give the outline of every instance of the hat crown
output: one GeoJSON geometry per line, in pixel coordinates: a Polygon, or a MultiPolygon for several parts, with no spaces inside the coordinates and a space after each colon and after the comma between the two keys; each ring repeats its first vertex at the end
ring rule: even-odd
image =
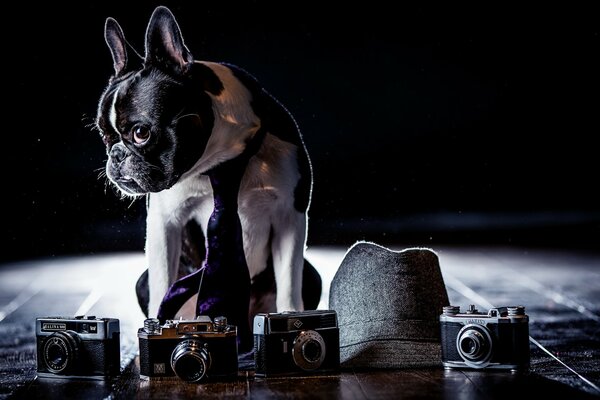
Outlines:
{"type": "MultiPolygon", "coordinates": [[[[330,290],[329,307],[337,311],[340,330],[341,361],[352,361],[352,354],[345,354],[344,348],[350,349],[354,346],[368,346],[369,341],[378,342],[383,340],[412,342],[431,342],[434,348],[439,348],[440,338],[439,317],[444,306],[449,304],[447,293],[441,273],[437,254],[430,249],[424,248],[410,248],[399,251],[394,251],[379,245],[367,242],[359,242],[350,248],[341,263],[332,281],[330,290]]],[[[439,362],[439,353],[437,349],[430,359],[435,359],[435,363],[439,362]]]]}

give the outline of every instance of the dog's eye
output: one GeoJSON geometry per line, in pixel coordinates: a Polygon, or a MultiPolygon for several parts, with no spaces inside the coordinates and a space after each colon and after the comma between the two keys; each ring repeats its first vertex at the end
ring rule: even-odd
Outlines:
{"type": "Polygon", "coordinates": [[[138,125],[132,129],[132,135],[134,143],[139,145],[143,144],[148,141],[148,140],[150,136],[150,128],[138,125]]]}

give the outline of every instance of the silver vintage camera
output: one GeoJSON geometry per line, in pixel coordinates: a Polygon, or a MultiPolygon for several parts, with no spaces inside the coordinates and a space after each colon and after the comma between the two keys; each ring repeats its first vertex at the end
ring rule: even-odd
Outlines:
{"type": "Polygon", "coordinates": [[[442,360],[444,367],[449,368],[500,369],[519,370],[528,369],[530,361],[529,340],[529,319],[523,306],[515,306],[491,308],[487,313],[480,313],[473,304],[465,313],[461,313],[458,306],[445,306],[440,318],[442,353],[442,360]]]}
{"type": "Polygon", "coordinates": [[[192,382],[199,382],[205,380],[237,376],[238,368],[237,326],[228,325],[226,317],[216,317],[213,322],[208,316],[199,316],[195,319],[189,320],[168,320],[161,326],[158,319],[146,319],[143,328],[139,328],[138,332],[140,355],[140,375],[142,379],[171,378],[176,376],[185,381],[192,382]]]}
{"type": "Polygon", "coordinates": [[[339,345],[339,331],[336,312],[332,310],[316,310],[312,311],[271,313],[260,313],[255,316],[253,326],[256,372],[256,376],[293,375],[299,375],[328,372],[338,369],[340,364],[339,345]]]}
{"type": "Polygon", "coordinates": [[[110,318],[97,318],[93,316],[76,316],[74,317],[41,317],[36,319],[37,361],[37,373],[41,377],[104,379],[109,376],[117,375],[120,370],[120,324],[118,319],[110,318]]]}

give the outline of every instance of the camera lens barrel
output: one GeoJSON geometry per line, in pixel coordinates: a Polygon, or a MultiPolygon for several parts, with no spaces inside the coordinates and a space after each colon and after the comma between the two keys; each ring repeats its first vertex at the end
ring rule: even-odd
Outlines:
{"type": "Polygon", "coordinates": [[[300,332],[294,341],[292,351],[293,360],[296,365],[302,369],[307,371],[314,370],[320,367],[324,360],[326,355],[326,345],[321,335],[318,332],[311,330],[300,332]]]}
{"type": "Polygon", "coordinates": [[[485,367],[490,359],[492,354],[492,340],[488,330],[483,326],[475,324],[470,324],[463,327],[458,333],[456,341],[456,346],[459,354],[468,365],[477,368],[485,367]]]}
{"type": "Polygon", "coordinates": [[[42,355],[44,363],[49,372],[56,374],[64,373],[74,366],[78,357],[80,340],[77,334],[71,331],[60,331],[54,333],[48,337],[43,346],[43,350],[42,355]]]}
{"type": "Polygon", "coordinates": [[[211,362],[210,355],[204,343],[199,340],[193,339],[181,341],[174,349],[171,358],[171,366],[176,375],[184,381],[193,382],[201,381],[205,377],[207,372],[210,368],[211,362]]]}

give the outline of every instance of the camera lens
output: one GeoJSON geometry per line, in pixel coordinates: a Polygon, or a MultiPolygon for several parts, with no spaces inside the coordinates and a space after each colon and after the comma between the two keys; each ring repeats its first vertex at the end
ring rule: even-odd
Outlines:
{"type": "Polygon", "coordinates": [[[313,340],[309,340],[302,348],[303,357],[310,362],[316,362],[320,359],[321,351],[321,347],[319,343],[313,340]]]}
{"type": "Polygon", "coordinates": [[[491,356],[492,352],[492,341],[488,330],[484,326],[472,324],[462,328],[459,332],[456,343],[459,354],[467,364],[473,367],[485,367],[491,356]]]}
{"type": "Polygon", "coordinates": [[[463,337],[461,341],[461,349],[464,355],[465,354],[472,355],[476,355],[479,351],[480,347],[479,345],[479,341],[472,337],[463,337]]]}
{"type": "Polygon", "coordinates": [[[44,363],[49,372],[57,374],[65,372],[74,365],[78,356],[79,342],[79,337],[75,332],[69,331],[61,331],[50,335],[43,345],[43,351],[42,355],[44,363]]]}
{"type": "Polygon", "coordinates": [[[326,351],[325,343],[321,335],[315,331],[310,330],[301,332],[294,341],[292,351],[293,360],[297,366],[304,370],[310,371],[319,368],[325,359],[326,351]]]}
{"type": "Polygon", "coordinates": [[[191,339],[183,341],[174,348],[171,358],[171,366],[176,375],[182,380],[190,382],[197,382],[203,379],[210,367],[210,355],[204,344],[198,340],[191,339]]]}

